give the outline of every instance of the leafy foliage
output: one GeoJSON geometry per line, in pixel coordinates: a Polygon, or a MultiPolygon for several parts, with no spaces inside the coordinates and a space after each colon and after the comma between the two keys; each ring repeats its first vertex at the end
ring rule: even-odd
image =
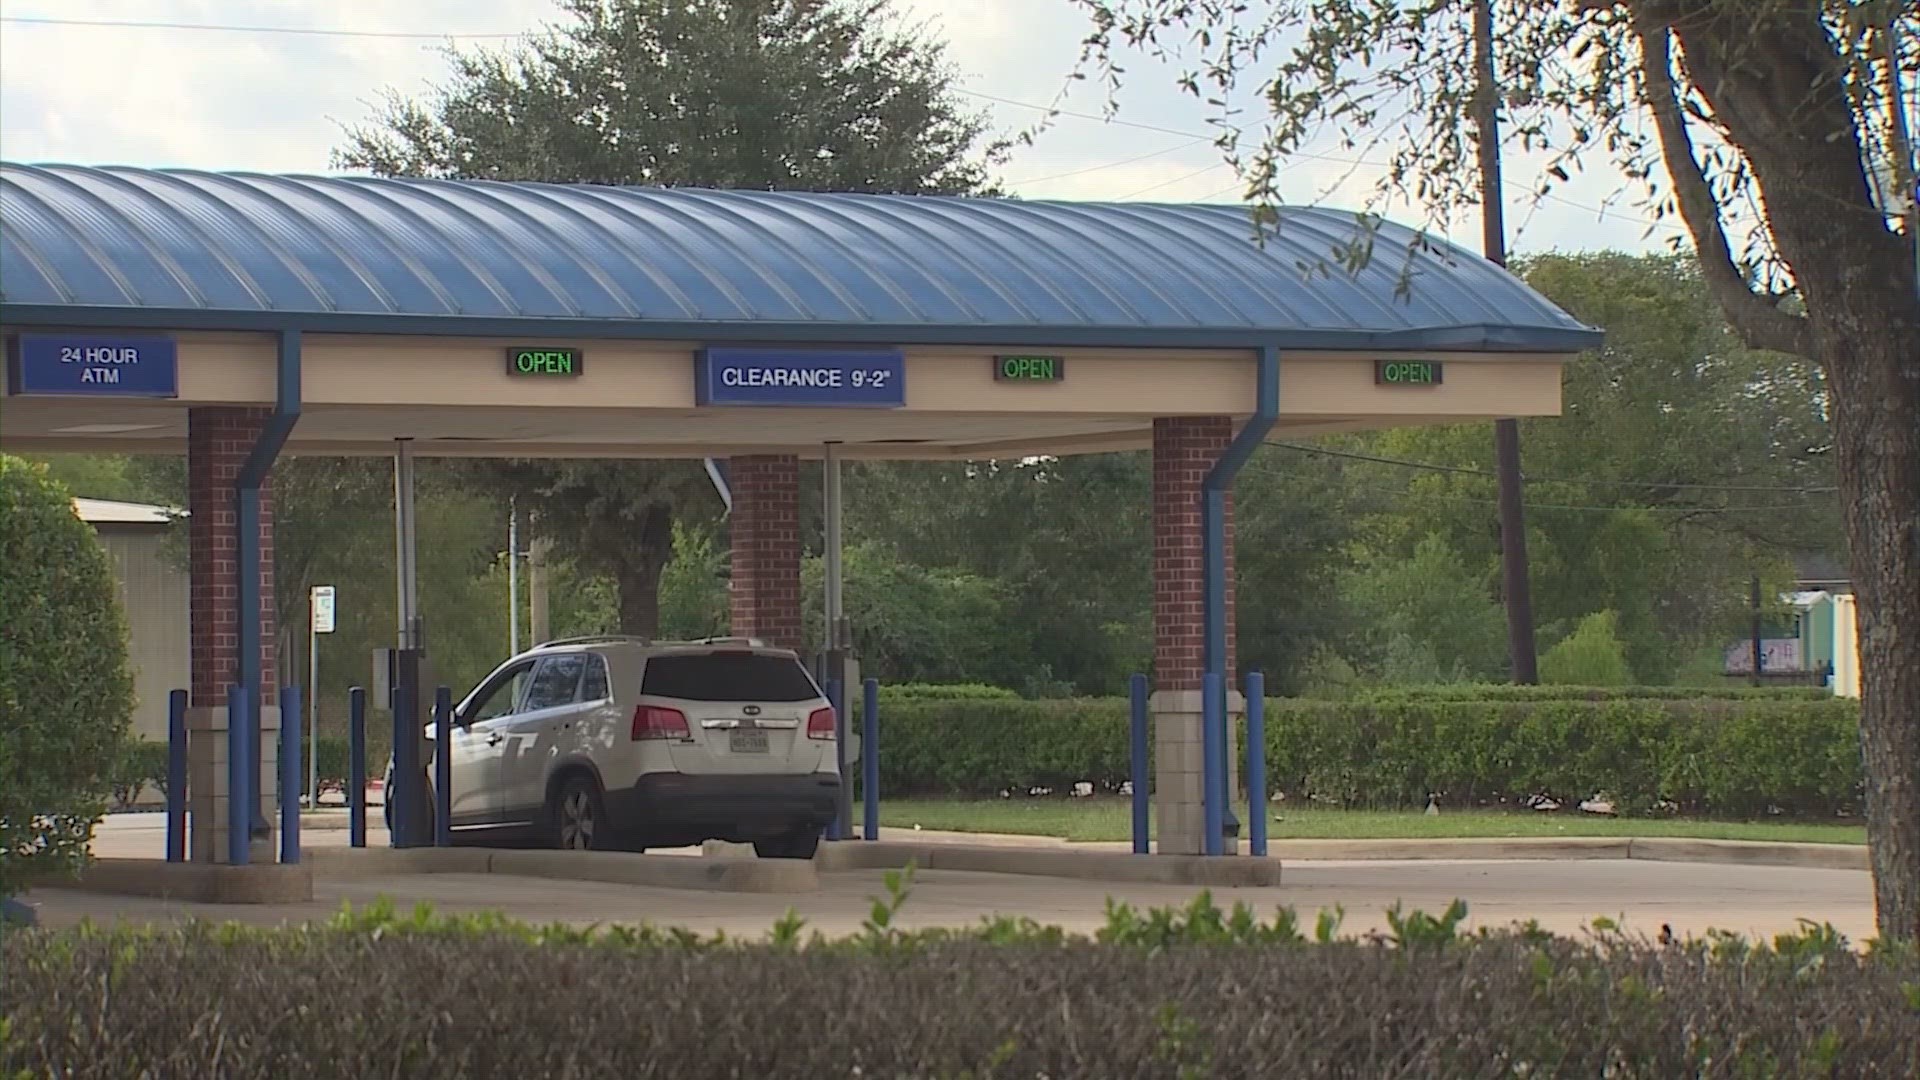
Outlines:
{"type": "Polygon", "coordinates": [[[1261,1077],[1285,1060],[1287,1075],[1481,1077],[1495,1061],[1522,1075],[1700,1076],[1904,1076],[1920,1020],[1913,1003],[1920,962],[1909,948],[1858,952],[1830,926],[1817,923],[1767,941],[1723,932],[1657,946],[1601,920],[1585,938],[1555,937],[1528,926],[1467,931],[1463,902],[1438,915],[1394,908],[1385,933],[1340,937],[1342,911],[1320,911],[1311,934],[1291,907],[1263,919],[1243,903],[1224,910],[1205,892],[1183,907],[1140,910],[1109,901],[1106,922],[1091,938],[1025,919],[993,918],[967,929],[908,929],[900,925],[912,869],[889,876],[860,932],[830,941],[791,912],[758,941],[644,924],[595,927],[526,924],[491,913],[441,915],[423,905],[404,915],[384,901],[317,924],[266,929],[235,924],[7,932],[0,945],[9,979],[0,986],[0,1067],[9,1075],[259,1075],[456,1077],[484,1072],[561,1077],[734,1075],[1047,1076],[1261,1077]],[[741,1025],[725,1039],[685,1039],[684,1033],[776,1014],[799,999],[819,1008],[813,1037],[797,1040],[776,1025],[741,1025]],[[675,986],[643,1010],[610,987],[675,986]],[[389,1005],[373,1013],[342,984],[389,1005]],[[526,1001],[547,1005],[530,1021],[526,1001]]]}
{"type": "Polygon", "coordinates": [[[1610,610],[1595,613],[1582,620],[1575,631],[1540,659],[1540,677],[1547,683],[1588,686],[1626,686],[1633,682],[1632,674],[1625,652],[1625,646],[1617,634],[1618,615],[1610,610]]]}
{"type": "Polygon", "coordinates": [[[48,479],[42,467],[0,454],[0,629],[0,898],[14,893],[27,875],[77,868],[85,859],[92,832],[107,806],[134,703],[126,627],[110,561],[91,529],[76,516],[67,488],[48,479]]]}

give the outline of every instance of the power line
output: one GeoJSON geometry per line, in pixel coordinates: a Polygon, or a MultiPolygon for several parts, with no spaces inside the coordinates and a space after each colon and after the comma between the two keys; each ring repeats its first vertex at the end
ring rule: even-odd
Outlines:
{"type": "MultiPolygon", "coordinates": [[[[1604,478],[1565,479],[1530,476],[1523,477],[1523,482],[1533,484],[1557,484],[1619,487],[1643,490],[1710,491],[1747,493],[1798,494],[1829,494],[1837,492],[1837,487],[1792,487],[1786,486],[1707,484],[1680,482],[1629,481],[1604,478]]],[[[1322,448],[1293,443],[1270,443],[1276,447],[1307,454],[1409,468],[1440,473],[1496,478],[1492,470],[1471,467],[1446,465],[1322,448]]]]}
{"type": "MultiPolygon", "coordinates": [[[[971,97],[1055,115],[1211,141],[1217,139],[1218,135],[1198,135],[1189,131],[1028,102],[956,87],[956,92],[971,97]]],[[[1510,190],[1522,192],[1531,197],[1555,202],[1592,213],[1603,219],[1609,217],[1655,228],[1679,232],[1684,228],[1669,222],[1625,214],[1606,207],[1595,207],[1548,192],[1537,191],[1530,185],[1518,181],[1502,180],[1502,186],[1510,190]]],[[[1390,167],[1388,163],[1365,158],[1349,158],[1300,150],[1288,153],[1288,158],[1298,158],[1329,163],[1382,169],[1390,167]]],[[[1243,129],[1236,126],[1222,130],[1237,132],[1243,129]]]]}
{"type": "Polygon", "coordinates": [[[1136,163],[1195,146],[1207,141],[1204,137],[1195,139],[1134,157],[1108,163],[1081,168],[1037,178],[1020,181],[1022,185],[1046,183],[1062,179],[1136,163]]]}
{"type": "Polygon", "coordinates": [[[1127,201],[1148,193],[1193,179],[1221,168],[1228,167],[1226,162],[1219,162],[1169,179],[1163,180],[1118,197],[1118,201],[1127,201]]]}
{"type": "MultiPolygon", "coordinates": [[[[0,16],[0,23],[77,28],[114,29],[141,29],[374,39],[415,40],[515,40],[533,36],[534,31],[506,32],[437,32],[364,30],[330,27],[304,27],[149,20],[126,20],[25,16],[0,16]]],[[[1195,143],[1216,141],[1218,134],[1197,134],[1190,131],[1027,102],[955,86],[955,92],[975,98],[1041,112],[1183,137],[1195,143]]],[[[1504,187],[1597,215],[1676,232],[1684,230],[1673,223],[1619,213],[1607,208],[1590,206],[1514,181],[1503,181],[1504,187]]],[[[1301,150],[1292,152],[1287,157],[1384,169],[1387,163],[1361,158],[1346,158],[1301,150]]],[[[1081,169],[1085,173],[1144,159],[1136,158],[1081,169]]],[[[1045,179],[1056,179],[1078,173],[1067,173],[1045,179]]],[[[1221,131],[1241,131],[1236,125],[1221,131]]]]}
{"type": "MultiPolygon", "coordinates": [[[[1540,503],[1529,500],[1526,504],[1527,509],[1586,512],[1641,512],[1685,515],[1805,511],[1805,504],[1744,505],[1736,506],[1654,506],[1540,503]]],[[[1441,500],[1497,506],[1498,499],[1491,497],[1475,496],[1457,492],[1426,493],[1422,498],[1437,498],[1441,500]]],[[[1360,484],[1347,486],[1349,490],[1363,491],[1387,497],[1405,496],[1405,489],[1360,484]]],[[[1246,467],[1259,474],[1279,479],[1286,478],[1282,472],[1251,464],[1246,467]]]]}
{"type": "Polygon", "coordinates": [[[500,33],[482,32],[433,32],[358,30],[353,29],[138,20],[87,19],[27,16],[0,16],[0,23],[78,28],[125,29],[142,29],[361,38],[409,39],[422,40],[473,39],[507,40],[528,37],[531,32],[500,33]]]}

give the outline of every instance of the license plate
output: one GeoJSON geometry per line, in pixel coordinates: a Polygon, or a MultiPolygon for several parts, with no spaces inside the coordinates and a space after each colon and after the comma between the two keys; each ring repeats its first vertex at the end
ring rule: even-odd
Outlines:
{"type": "Polygon", "coordinates": [[[758,729],[745,729],[735,728],[730,733],[730,750],[734,753],[769,753],[769,736],[767,731],[758,729]]]}

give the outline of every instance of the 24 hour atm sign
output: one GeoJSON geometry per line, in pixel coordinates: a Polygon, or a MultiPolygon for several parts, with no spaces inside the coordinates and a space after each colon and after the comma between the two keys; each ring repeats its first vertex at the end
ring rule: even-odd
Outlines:
{"type": "Polygon", "coordinates": [[[177,348],[173,337],[158,335],[125,335],[21,333],[8,343],[8,392],[18,395],[76,396],[177,397],[178,388],[177,348]]]}

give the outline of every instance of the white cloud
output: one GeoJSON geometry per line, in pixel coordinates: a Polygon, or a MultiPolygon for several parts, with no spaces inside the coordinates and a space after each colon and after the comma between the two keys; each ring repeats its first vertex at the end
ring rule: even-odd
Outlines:
{"type": "MultiPolygon", "coordinates": [[[[418,94],[446,73],[434,40],[39,25],[0,23],[0,151],[9,160],[280,171],[326,171],[343,124],[361,121],[384,88],[418,94]]],[[[1031,145],[1019,147],[1001,173],[1009,188],[1029,198],[1236,201],[1242,187],[1209,143],[1208,108],[1176,90],[1174,67],[1137,57],[1127,59],[1128,83],[1119,100],[1121,120],[1168,130],[1154,131],[1069,116],[1056,117],[1031,145]]],[[[14,17],[127,20],[466,34],[526,32],[560,16],[549,0],[333,0],[9,0],[0,11],[14,17]]],[[[903,12],[945,37],[968,91],[1032,105],[1056,102],[1087,26],[1080,10],[1060,0],[903,0],[903,12]]],[[[1512,160],[1507,219],[1518,250],[1641,247],[1641,212],[1625,204],[1604,219],[1593,210],[1622,184],[1611,169],[1580,177],[1535,209],[1524,190],[1537,180],[1539,162],[1512,160]]],[[[1289,164],[1282,185],[1288,200],[1356,207],[1367,201],[1378,169],[1304,157],[1289,164]]],[[[1037,109],[979,98],[1001,131],[1028,131],[1042,116],[1037,109]]],[[[1062,104],[1075,112],[1099,114],[1105,106],[1101,88],[1082,81],[1062,104]]],[[[1387,204],[1390,215],[1418,224],[1423,216],[1411,206],[1387,204]]],[[[1356,158],[1330,143],[1309,148],[1333,158],[1356,158]]],[[[1470,223],[1453,238],[1475,244],[1479,232],[1470,223]]]]}

